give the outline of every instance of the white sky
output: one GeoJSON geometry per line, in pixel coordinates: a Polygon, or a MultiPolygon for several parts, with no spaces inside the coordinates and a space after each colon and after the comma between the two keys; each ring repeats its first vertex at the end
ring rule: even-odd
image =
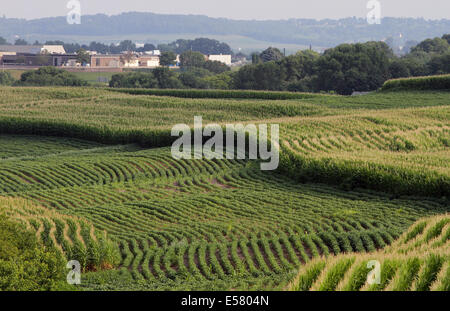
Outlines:
{"type": "MultiPolygon", "coordinates": [[[[277,19],[300,18],[315,18],[319,19],[328,18],[334,19],[353,16],[365,17],[368,11],[366,7],[368,0],[219,0],[171,0],[167,1],[137,0],[79,0],[81,4],[82,14],[92,14],[101,13],[111,15],[123,12],[136,11],[173,14],[199,14],[214,17],[223,17],[235,19],[277,19]]],[[[445,18],[450,19],[450,0],[377,0],[381,2],[382,16],[401,17],[423,17],[427,19],[436,19],[445,18]]],[[[0,0],[0,16],[24,18],[28,19],[55,16],[65,16],[69,10],[66,6],[69,0],[0,0]]]]}

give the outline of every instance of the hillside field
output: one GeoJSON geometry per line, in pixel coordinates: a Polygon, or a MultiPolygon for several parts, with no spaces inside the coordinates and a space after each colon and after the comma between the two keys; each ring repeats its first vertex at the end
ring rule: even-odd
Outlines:
{"type": "MultiPolygon", "coordinates": [[[[450,91],[413,91],[379,92],[353,97],[312,94],[291,94],[244,91],[210,91],[203,94],[167,91],[163,94],[130,91],[118,92],[100,88],[35,88],[1,87],[0,95],[0,210],[13,220],[35,233],[44,246],[58,250],[68,260],[76,259],[83,265],[82,290],[237,290],[285,290],[303,269],[328,258],[354,258],[352,254],[387,252],[393,243],[400,243],[406,232],[418,219],[450,213],[450,91]],[[280,124],[280,166],[275,172],[262,172],[256,160],[174,160],[169,149],[175,138],[170,135],[171,128],[178,123],[193,125],[194,116],[202,116],[204,123],[280,124]]],[[[448,250],[448,236],[440,246],[448,250]]]]}
{"type": "Polygon", "coordinates": [[[364,254],[347,254],[325,258],[315,259],[301,269],[300,273],[288,288],[292,290],[311,290],[328,291],[332,290],[351,291],[363,290],[374,291],[384,290],[391,291],[405,291],[409,290],[422,291],[434,290],[441,291],[450,291],[450,256],[448,244],[450,237],[450,216],[447,214],[442,216],[429,217],[420,220],[416,223],[394,243],[383,250],[364,254]],[[380,269],[379,281],[370,284],[366,281],[369,270],[368,263],[373,260],[379,261],[380,269]]]}

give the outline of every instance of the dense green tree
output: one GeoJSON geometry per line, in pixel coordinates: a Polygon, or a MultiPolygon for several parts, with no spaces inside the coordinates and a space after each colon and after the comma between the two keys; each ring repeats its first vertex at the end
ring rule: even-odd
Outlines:
{"type": "Polygon", "coordinates": [[[17,85],[26,86],[85,86],[89,83],[62,69],[58,69],[54,67],[43,67],[36,70],[32,70],[24,72],[21,76],[20,80],[16,82],[17,85]]]}
{"type": "Polygon", "coordinates": [[[178,79],[173,71],[166,67],[160,67],[155,69],[151,71],[158,82],[158,87],[163,89],[168,88],[172,89],[183,88],[183,85],[179,79],[178,79]]]}
{"type": "Polygon", "coordinates": [[[123,40],[125,41],[121,41],[118,47],[120,50],[120,52],[127,51],[135,51],[136,49],[136,44],[134,43],[130,40],[123,40]]]}
{"type": "Polygon", "coordinates": [[[450,34],[444,34],[442,38],[442,39],[446,40],[449,45],[450,43],[450,34]]]}
{"type": "Polygon", "coordinates": [[[252,63],[253,64],[257,64],[261,63],[261,61],[260,54],[258,53],[252,53],[251,57],[252,63]]]}
{"type": "Polygon", "coordinates": [[[320,56],[320,54],[316,52],[309,50],[304,50],[306,51],[301,51],[293,55],[284,58],[280,61],[280,65],[284,67],[286,72],[286,80],[289,82],[294,82],[302,79],[310,75],[314,75],[314,65],[317,60],[320,56]]]}
{"type": "Polygon", "coordinates": [[[22,39],[17,39],[14,44],[17,45],[28,45],[28,42],[26,40],[22,39]]]}
{"type": "Polygon", "coordinates": [[[211,72],[216,74],[220,74],[231,70],[230,67],[223,63],[218,61],[209,61],[209,60],[205,62],[202,67],[207,70],[211,72]]]}
{"type": "Polygon", "coordinates": [[[427,65],[430,74],[446,74],[450,73],[450,52],[448,52],[442,55],[437,55],[433,56],[433,57],[427,65]]]}
{"type": "Polygon", "coordinates": [[[7,71],[0,71],[0,85],[12,85],[14,81],[14,79],[11,74],[7,71]]]}
{"type": "Polygon", "coordinates": [[[429,74],[429,70],[427,66],[427,63],[431,60],[431,56],[430,58],[426,57],[426,61],[423,57],[417,58],[419,57],[413,57],[412,55],[408,55],[404,57],[403,56],[402,60],[408,68],[409,71],[411,76],[424,76],[429,74]]]}
{"type": "Polygon", "coordinates": [[[334,90],[337,86],[338,80],[342,85],[342,82],[345,78],[343,71],[343,66],[339,60],[330,55],[320,57],[316,63],[316,71],[317,73],[315,81],[315,90],[334,90]]]}
{"type": "Polygon", "coordinates": [[[308,91],[312,90],[312,81],[311,77],[314,73],[314,66],[320,55],[313,51],[300,51],[297,54],[286,57],[282,57],[280,61],[274,62],[274,61],[250,65],[242,67],[236,75],[234,80],[236,88],[251,89],[283,90],[300,91],[308,91]]]}
{"type": "Polygon", "coordinates": [[[207,82],[204,78],[209,76],[213,76],[211,72],[205,69],[196,67],[189,67],[189,68],[181,73],[179,77],[180,81],[188,88],[192,88],[203,89],[208,88],[208,85],[209,86],[207,82]]]}
{"type": "Polygon", "coordinates": [[[233,54],[231,49],[229,45],[225,43],[212,39],[204,38],[198,38],[193,40],[188,40],[180,39],[168,44],[162,44],[158,45],[158,49],[162,51],[171,51],[177,54],[181,54],[188,51],[199,52],[205,55],[218,54],[222,54],[226,55],[233,54]]]}
{"type": "Polygon", "coordinates": [[[158,81],[152,73],[134,72],[126,73],[117,74],[113,75],[108,86],[116,88],[158,88],[158,81]]]}
{"type": "Polygon", "coordinates": [[[63,41],[59,40],[49,40],[45,42],[45,45],[64,45],[65,43],[63,41]]]}
{"type": "Polygon", "coordinates": [[[312,76],[307,76],[303,78],[302,79],[289,82],[286,85],[286,90],[293,92],[313,92],[314,90],[314,77],[312,76]]]}
{"type": "Polygon", "coordinates": [[[204,63],[206,62],[205,57],[202,53],[199,52],[187,51],[180,55],[180,63],[181,67],[185,68],[188,67],[203,67],[204,63]]]}
{"type": "Polygon", "coordinates": [[[0,45],[7,45],[8,43],[6,39],[2,37],[0,37],[0,45]]]}
{"type": "Polygon", "coordinates": [[[316,64],[316,74],[317,72],[316,86],[317,90],[322,90],[327,91],[332,90],[342,94],[351,94],[355,91],[368,91],[377,89],[390,77],[389,68],[389,61],[393,56],[391,49],[384,42],[369,42],[362,44],[346,44],[340,45],[335,48],[327,50],[322,57],[319,58],[316,64]]]}
{"type": "Polygon", "coordinates": [[[111,52],[110,49],[111,48],[107,45],[99,42],[93,41],[89,44],[89,45],[88,49],[91,51],[95,51],[101,54],[106,54],[111,52]]]}
{"type": "Polygon", "coordinates": [[[221,74],[214,75],[205,77],[203,79],[209,88],[214,89],[232,89],[234,86],[234,79],[235,73],[230,71],[228,71],[221,74]]]}
{"type": "Polygon", "coordinates": [[[407,61],[406,61],[402,59],[395,59],[390,63],[389,68],[390,78],[396,78],[409,77],[411,74],[407,61]]]}
{"type": "Polygon", "coordinates": [[[176,54],[173,52],[170,51],[166,52],[162,52],[160,58],[160,65],[163,66],[170,66],[175,64],[176,62],[176,54]]]}
{"type": "Polygon", "coordinates": [[[286,77],[286,73],[284,68],[275,62],[268,62],[264,63],[255,65],[248,65],[241,68],[235,76],[235,87],[239,89],[273,90],[282,90],[286,77]]]}
{"type": "Polygon", "coordinates": [[[81,49],[77,51],[77,61],[81,63],[82,64],[89,64],[90,62],[91,57],[90,56],[85,49],[81,48],[81,49]]]}
{"type": "Polygon", "coordinates": [[[144,52],[156,50],[156,49],[155,45],[154,45],[150,43],[145,43],[143,47],[139,48],[136,49],[137,52],[144,52]]]}
{"type": "Polygon", "coordinates": [[[280,50],[276,48],[270,47],[265,50],[259,55],[259,58],[262,62],[277,61],[281,60],[284,57],[280,50]]]}
{"type": "Polygon", "coordinates": [[[434,53],[443,54],[449,51],[450,47],[450,46],[446,39],[439,38],[435,38],[433,39],[427,39],[423,41],[416,46],[411,49],[411,53],[421,52],[430,53],[434,53]]]}

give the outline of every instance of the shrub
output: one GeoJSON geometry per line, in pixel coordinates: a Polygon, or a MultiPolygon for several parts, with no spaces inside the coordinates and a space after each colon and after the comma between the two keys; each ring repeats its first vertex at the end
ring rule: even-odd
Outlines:
{"type": "Polygon", "coordinates": [[[155,77],[150,73],[136,72],[129,73],[121,74],[116,74],[112,76],[109,86],[115,88],[129,87],[136,88],[153,88],[157,87],[158,83],[155,77]]]}
{"type": "Polygon", "coordinates": [[[28,291],[33,290],[52,290],[62,288],[65,274],[65,263],[61,256],[57,251],[42,247],[38,242],[34,234],[27,231],[19,225],[10,221],[4,216],[0,216],[0,290],[28,291]]]}
{"type": "Polygon", "coordinates": [[[54,67],[43,67],[39,69],[27,71],[22,74],[20,80],[16,82],[16,85],[21,86],[87,86],[88,82],[81,79],[77,77],[73,74],[61,69],[58,69],[54,67]]]}
{"type": "Polygon", "coordinates": [[[0,72],[0,85],[9,85],[13,84],[14,80],[14,79],[9,72],[5,71],[1,71],[3,72],[0,72]]]}

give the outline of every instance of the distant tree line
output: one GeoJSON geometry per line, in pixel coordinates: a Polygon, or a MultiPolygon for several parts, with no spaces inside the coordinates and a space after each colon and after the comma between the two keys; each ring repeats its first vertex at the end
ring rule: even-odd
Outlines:
{"type": "Polygon", "coordinates": [[[177,72],[167,67],[173,63],[176,56],[174,52],[163,52],[161,56],[161,63],[162,67],[151,70],[145,69],[136,72],[116,74],[112,78],[110,82],[110,87],[143,88],[196,88],[200,89],[217,88],[227,88],[231,80],[230,69],[227,65],[217,61],[212,61],[206,60],[205,56],[199,52],[194,52],[189,50],[180,55],[180,68],[177,72]],[[226,79],[227,83],[223,83],[223,79],[226,79]]]}
{"type": "Polygon", "coordinates": [[[27,71],[22,74],[20,80],[14,82],[13,85],[16,86],[86,86],[89,84],[84,80],[79,78],[72,73],[62,69],[58,69],[54,67],[41,67],[40,69],[27,71]]]}
{"type": "Polygon", "coordinates": [[[173,15],[138,12],[132,12],[109,16],[103,14],[89,15],[83,15],[83,23],[74,27],[68,24],[65,17],[59,17],[31,20],[8,18],[0,19],[0,27],[3,36],[25,35],[31,33],[43,36],[56,35],[63,37],[83,36],[110,37],[115,36],[125,37],[131,34],[136,34],[142,37],[149,35],[171,35],[179,33],[187,33],[202,36],[206,32],[211,35],[222,36],[226,35],[251,38],[255,40],[288,44],[310,45],[324,47],[335,46],[343,42],[362,42],[370,38],[376,41],[401,33],[406,40],[421,40],[446,33],[450,28],[450,19],[430,20],[419,18],[383,18],[381,25],[368,25],[366,18],[322,19],[324,20],[305,19],[265,20],[233,20],[222,18],[210,18],[205,16],[191,15],[173,15]]]}
{"type": "Polygon", "coordinates": [[[217,54],[232,55],[233,53],[232,49],[228,44],[211,39],[205,38],[198,38],[193,40],[188,40],[180,39],[168,44],[159,44],[158,49],[162,51],[169,51],[173,52],[177,54],[181,54],[187,51],[199,52],[205,55],[217,54]]]}
{"type": "MultiPolygon", "coordinates": [[[[410,53],[400,57],[395,56],[391,48],[384,42],[372,42],[352,44],[342,44],[321,54],[308,50],[301,51],[293,55],[286,56],[277,49],[271,47],[260,53],[252,55],[252,64],[244,66],[236,71],[231,71],[229,67],[217,61],[208,61],[202,53],[189,49],[180,54],[180,70],[168,69],[175,61],[177,51],[164,51],[161,56],[161,68],[114,75],[110,87],[221,89],[245,89],[305,92],[333,92],[346,95],[351,94],[355,91],[370,91],[378,89],[387,80],[393,78],[442,74],[450,73],[450,34],[438,38],[427,39],[410,48],[410,53]]],[[[79,81],[70,76],[65,76],[60,72],[50,72],[46,69],[35,74],[25,73],[18,83],[22,85],[75,85],[81,85],[79,81]]],[[[10,76],[3,74],[0,78],[1,84],[11,84],[10,76]]],[[[131,41],[122,41],[121,48],[133,48],[131,41]]],[[[82,58],[85,54],[80,52],[78,57],[82,58]]]]}
{"type": "Polygon", "coordinates": [[[253,65],[244,66],[233,76],[234,88],[241,89],[258,89],[298,91],[309,92],[332,91],[342,94],[351,94],[355,91],[369,91],[377,89],[388,79],[404,77],[443,74],[450,73],[450,35],[445,35],[441,38],[428,39],[411,48],[410,53],[400,57],[395,56],[391,48],[385,42],[372,42],[352,44],[342,44],[334,48],[327,50],[321,55],[312,51],[302,51],[285,58],[279,50],[270,48],[258,55],[252,55],[253,65]]]}
{"type": "MultiPolygon", "coordinates": [[[[270,47],[261,53],[252,55],[252,64],[244,66],[235,72],[228,71],[224,65],[217,62],[207,62],[200,53],[188,51],[180,55],[181,71],[171,73],[173,78],[180,81],[179,86],[187,88],[209,89],[207,88],[268,90],[303,92],[333,92],[345,95],[351,94],[355,91],[371,91],[380,88],[386,80],[393,78],[441,74],[450,73],[450,35],[445,35],[441,38],[428,39],[411,48],[411,52],[401,57],[395,56],[391,48],[385,42],[372,42],[352,44],[343,44],[327,50],[322,54],[309,50],[301,51],[293,55],[285,57],[278,49],[270,47]]],[[[120,74],[115,76],[112,87],[139,87],[131,74],[120,74]]],[[[155,87],[168,88],[173,86],[159,84],[155,87]]]]}
{"type": "MultiPolygon", "coordinates": [[[[143,47],[138,48],[134,42],[130,40],[124,40],[117,44],[106,44],[94,41],[93,40],[90,44],[68,43],[58,40],[50,41],[43,43],[36,41],[32,45],[63,45],[67,53],[75,53],[81,49],[95,51],[101,54],[117,54],[128,51],[137,52],[144,52],[156,50],[160,50],[163,52],[172,52],[176,54],[181,54],[187,51],[199,52],[205,55],[216,54],[232,55],[234,53],[228,44],[213,39],[203,38],[198,38],[193,40],[188,40],[180,39],[168,44],[160,44],[156,46],[150,43],[145,43],[143,47]]],[[[17,39],[14,44],[17,45],[30,45],[25,39],[17,39]]],[[[10,44],[2,37],[0,37],[0,45],[6,45],[10,44]]]]}

